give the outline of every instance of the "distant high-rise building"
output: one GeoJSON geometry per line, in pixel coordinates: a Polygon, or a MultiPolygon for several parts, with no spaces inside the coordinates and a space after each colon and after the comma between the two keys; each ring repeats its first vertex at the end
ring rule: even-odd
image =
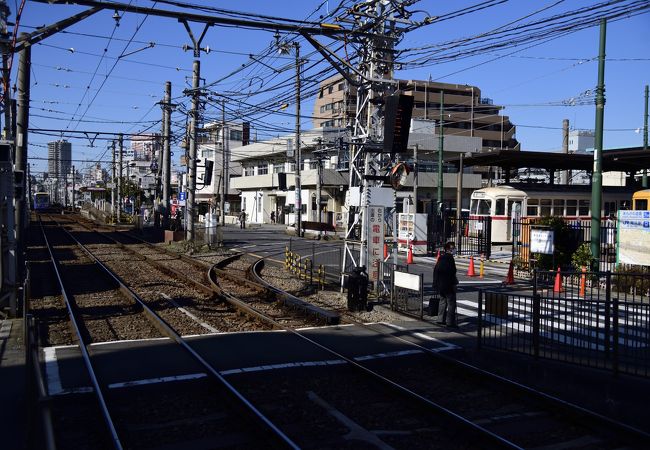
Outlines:
{"type": "Polygon", "coordinates": [[[128,160],[143,161],[150,161],[156,157],[158,152],[161,148],[161,135],[157,133],[146,134],[132,135],[130,139],[131,143],[131,148],[125,150],[124,158],[128,160]]]}
{"type": "Polygon", "coordinates": [[[48,143],[48,176],[52,178],[63,178],[71,171],[71,143],[65,140],[59,140],[48,143]]]}

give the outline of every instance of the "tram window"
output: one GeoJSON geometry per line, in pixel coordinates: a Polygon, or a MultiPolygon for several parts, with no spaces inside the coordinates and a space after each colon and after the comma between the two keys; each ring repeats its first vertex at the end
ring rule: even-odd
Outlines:
{"type": "Polygon", "coordinates": [[[491,200],[485,200],[481,199],[483,200],[478,200],[477,210],[477,214],[482,215],[490,215],[491,213],[491,200]]]}
{"type": "Polygon", "coordinates": [[[637,210],[648,210],[648,200],[646,199],[636,199],[634,202],[634,209],[637,210]]]}
{"type": "Polygon", "coordinates": [[[538,216],[538,204],[539,200],[537,199],[528,199],[527,206],[526,215],[529,216],[538,216]]]}
{"type": "Polygon", "coordinates": [[[551,214],[551,203],[552,205],[551,199],[541,199],[541,206],[540,215],[543,216],[550,216],[551,214]]]}
{"type": "Polygon", "coordinates": [[[612,214],[615,214],[616,210],[617,212],[616,206],[616,202],[614,201],[610,201],[612,202],[604,202],[604,216],[609,217],[611,213],[612,214]]]}
{"type": "Polygon", "coordinates": [[[566,201],[566,216],[576,216],[577,214],[577,200],[573,199],[569,199],[567,200],[566,201]]]}
{"type": "Polygon", "coordinates": [[[579,200],[579,210],[578,212],[580,216],[587,216],[589,215],[589,211],[590,201],[588,200],[579,200]]]}
{"type": "Polygon", "coordinates": [[[502,216],[506,214],[505,209],[505,199],[497,199],[496,202],[496,206],[495,215],[500,216],[502,216]]]}
{"type": "Polygon", "coordinates": [[[553,215],[558,216],[564,216],[564,200],[562,199],[554,199],[553,202],[553,215]]]}

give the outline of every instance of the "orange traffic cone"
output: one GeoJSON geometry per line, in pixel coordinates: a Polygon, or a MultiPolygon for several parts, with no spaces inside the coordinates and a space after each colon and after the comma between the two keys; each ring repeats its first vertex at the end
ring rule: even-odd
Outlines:
{"type": "Polygon", "coordinates": [[[582,265],[582,272],[580,280],[579,295],[581,297],[585,297],[586,285],[586,267],[582,265]]]}
{"type": "Polygon", "coordinates": [[[388,257],[388,246],[385,242],[384,247],[383,255],[384,253],[384,259],[387,259],[388,257]]]}
{"type": "Polygon", "coordinates": [[[471,256],[470,259],[469,270],[468,268],[467,276],[473,277],[476,276],[474,263],[473,256],[471,256]]]}
{"type": "Polygon", "coordinates": [[[558,267],[553,290],[554,293],[561,293],[562,291],[562,281],[560,267],[558,267]]]}
{"type": "Polygon", "coordinates": [[[412,246],[409,246],[407,256],[407,264],[413,264],[413,259],[412,246]]]}
{"type": "Polygon", "coordinates": [[[514,274],[513,261],[511,260],[506,278],[503,283],[505,285],[511,285],[515,283],[514,278],[514,274]]]}

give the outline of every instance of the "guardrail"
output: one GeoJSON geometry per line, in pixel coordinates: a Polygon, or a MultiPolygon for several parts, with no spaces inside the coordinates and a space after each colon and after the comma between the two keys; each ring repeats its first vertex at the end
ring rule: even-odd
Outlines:
{"type": "MultiPolygon", "coordinates": [[[[538,358],[545,358],[645,377],[650,376],[650,303],[643,301],[620,300],[617,291],[612,291],[612,274],[606,273],[603,287],[599,276],[591,294],[586,296],[564,286],[557,292],[536,286],[532,294],[512,293],[493,290],[479,290],[477,343],[479,347],[489,347],[528,354],[538,358]]],[[[584,274],[584,278],[597,275],[603,274],[584,274]]]]}

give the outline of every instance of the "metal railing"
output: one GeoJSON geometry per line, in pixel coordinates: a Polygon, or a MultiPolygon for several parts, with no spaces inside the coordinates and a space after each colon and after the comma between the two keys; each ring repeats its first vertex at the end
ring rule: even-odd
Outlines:
{"type": "MultiPolygon", "coordinates": [[[[535,266],[535,254],[530,252],[530,244],[531,230],[540,227],[539,222],[540,218],[523,218],[512,222],[513,231],[512,254],[513,259],[516,258],[518,262],[518,269],[532,271],[535,266]]],[[[616,254],[617,222],[614,220],[606,219],[601,221],[600,244],[600,252],[599,271],[614,270],[616,263],[616,254]]],[[[591,224],[590,220],[577,219],[565,219],[564,222],[570,227],[571,239],[577,248],[581,243],[591,243],[591,224]]]]}
{"type": "Polygon", "coordinates": [[[427,251],[431,254],[435,254],[436,250],[441,250],[446,242],[454,242],[456,249],[458,255],[476,256],[484,255],[488,259],[491,254],[491,230],[492,224],[491,217],[487,216],[483,216],[474,218],[464,217],[459,218],[446,214],[441,215],[430,215],[428,225],[427,251]]]}
{"type": "Polygon", "coordinates": [[[479,291],[478,319],[478,345],[528,354],[538,358],[544,358],[646,377],[650,376],[650,303],[646,294],[634,295],[620,287],[625,286],[632,280],[648,282],[647,275],[577,272],[562,274],[547,272],[535,272],[532,294],[484,290],[479,291]]]}

